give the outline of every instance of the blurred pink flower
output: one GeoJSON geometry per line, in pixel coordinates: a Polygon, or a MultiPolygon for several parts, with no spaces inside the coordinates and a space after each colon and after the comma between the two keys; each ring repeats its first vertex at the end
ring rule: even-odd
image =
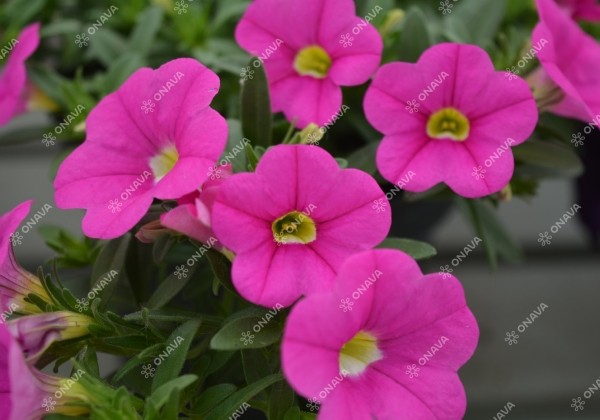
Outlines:
{"type": "Polygon", "coordinates": [[[62,163],[55,181],[57,205],[62,208],[83,208],[87,210],[83,223],[83,231],[88,236],[96,238],[115,238],[127,232],[144,216],[154,199],[177,199],[197,189],[207,178],[207,170],[213,166],[224,150],[228,131],[225,119],[209,106],[219,87],[220,81],[216,74],[194,59],[177,59],[163,65],[157,70],[146,68],[138,70],[115,92],[105,97],[91,113],[87,120],[87,139],[62,163]]]}
{"type": "Polygon", "coordinates": [[[356,15],[354,1],[347,0],[255,0],[250,5],[236,29],[235,38],[239,45],[251,54],[263,59],[268,78],[273,112],[283,112],[290,122],[295,118],[297,127],[304,128],[311,122],[322,126],[342,108],[342,86],[353,86],[365,83],[375,71],[380,63],[383,46],[381,37],[375,28],[356,15]]]}
{"type": "Polygon", "coordinates": [[[25,301],[28,294],[34,293],[47,302],[51,302],[51,299],[42,285],[39,278],[24,269],[16,262],[12,246],[12,243],[15,239],[20,225],[30,212],[32,201],[28,201],[21,204],[9,212],[0,217],[0,311],[4,312],[3,322],[7,312],[11,314],[16,311],[22,313],[36,313],[41,311],[37,306],[25,301]]]}
{"type": "Polygon", "coordinates": [[[463,289],[459,281],[449,274],[446,280],[442,273],[423,275],[416,262],[406,254],[395,250],[372,250],[350,257],[341,268],[331,293],[309,296],[301,301],[292,309],[286,324],[282,344],[282,363],[284,375],[292,387],[303,396],[322,403],[318,419],[436,419],[453,420],[462,418],[466,408],[466,396],[457,371],[474,353],[479,335],[477,322],[466,304],[463,289]]]}
{"type": "Polygon", "coordinates": [[[594,38],[588,35],[552,0],[536,0],[540,21],[534,29],[532,36],[533,45],[545,40],[549,43],[537,54],[542,67],[537,70],[530,78],[531,82],[535,89],[535,94],[541,108],[562,116],[579,119],[588,123],[600,117],[600,46],[594,38]]]}
{"type": "Polygon", "coordinates": [[[600,21],[600,3],[596,0],[557,0],[557,3],[563,7],[574,19],[584,20],[592,22],[596,22],[600,21]]]}
{"type": "Polygon", "coordinates": [[[439,183],[445,183],[457,194],[468,198],[482,197],[499,191],[509,183],[513,175],[514,163],[511,147],[522,143],[532,134],[538,119],[538,111],[529,87],[520,77],[506,77],[505,73],[496,71],[487,53],[478,46],[444,43],[427,49],[416,64],[396,62],[384,65],[379,69],[365,96],[364,107],[367,120],[385,136],[377,152],[377,166],[383,177],[395,184],[402,184],[405,190],[416,192],[426,191],[439,183]]]}
{"type": "Polygon", "coordinates": [[[301,296],[329,290],[341,263],[350,255],[377,245],[385,239],[391,224],[391,211],[375,211],[373,203],[378,200],[386,201],[382,190],[370,175],[355,169],[340,169],[335,159],[321,148],[304,145],[280,145],[269,149],[260,160],[255,173],[236,174],[222,185],[213,208],[212,219],[213,228],[223,246],[235,253],[232,270],[232,280],[239,293],[246,299],[256,304],[271,307],[277,304],[288,306],[301,296]]]}
{"type": "MultiPolygon", "coordinates": [[[[182,233],[194,239],[203,243],[209,243],[211,238],[216,238],[212,229],[211,214],[214,203],[218,192],[223,183],[233,175],[231,164],[222,165],[216,166],[214,172],[216,175],[207,180],[198,190],[178,200],[178,207],[161,216],[161,224],[166,227],[178,232],[182,233]]],[[[220,249],[223,247],[217,242],[214,247],[220,249]]]]}
{"type": "Polygon", "coordinates": [[[15,43],[10,43],[12,50],[7,60],[6,64],[0,73],[0,126],[8,123],[11,119],[25,111],[27,106],[27,100],[26,95],[27,89],[27,80],[25,64],[26,60],[35,52],[39,44],[39,37],[40,23],[34,23],[23,29],[15,43]]]}

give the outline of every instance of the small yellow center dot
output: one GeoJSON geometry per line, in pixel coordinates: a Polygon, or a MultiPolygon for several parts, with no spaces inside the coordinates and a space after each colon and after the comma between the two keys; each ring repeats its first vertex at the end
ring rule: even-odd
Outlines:
{"type": "Polygon", "coordinates": [[[294,63],[294,68],[301,76],[311,76],[320,79],[325,78],[327,75],[332,63],[330,56],[324,49],[317,45],[313,45],[304,48],[297,53],[294,63]]]}
{"type": "Polygon", "coordinates": [[[307,244],[316,240],[316,224],[309,216],[301,212],[293,211],[275,220],[272,224],[273,240],[279,244],[307,244]]]}
{"type": "Polygon", "coordinates": [[[468,118],[455,108],[449,107],[448,108],[444,108],[431,115],[427,124],[427,133],[429,137],[439,139],[448,139],[456,141],[464,141],[468,138],[470,130],[470,124],[468,118]]]}
{"type": "Polygon", "coordinates": [[[174,145],[170,145],[162,149],[160,153],[150,159],[150,166],[153,172],[155,182],[159,182],[162,178],[170,172],[176,164],[179,158],[178,151],[174,145]]]}
{"type": "Polygon", "coordinates": [[[340,371],[345,371],[352,376],[360,375],[371,364],[383,358],[383,356],[377,345],[377,340],[375,336],[365,331],[359,331],[354,337],[343,345],[340,351],[339,360],[340,371]]]}

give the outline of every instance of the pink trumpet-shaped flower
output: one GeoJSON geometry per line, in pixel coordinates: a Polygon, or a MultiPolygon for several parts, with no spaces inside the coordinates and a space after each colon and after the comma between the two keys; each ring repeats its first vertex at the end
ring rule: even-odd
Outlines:
{"type": "Polygon", "coordinates": [[[427,49],[415,64],[398,62],[384,65],[379,69],[365,96],[364,107],[367,120],[385,136],[377,152],[377,166],[382,175],[392,183],[404,185],[404,189],[415,192],[425,191],[440,183],[444,183],[461,196],[472,198],[485,196],[498,192],[508,184],[513,175],[514,163],[511,147],[522,143],[532,134],[538,119],[536,104],[529,87],[521,78],[496,71],[490,58],[484,50],[476,46],[445,43],[427,49]]]}
{"type": "Polygon", "coordinates": [[[228,131],[225,119],[209,106],[221,83],[216,74],[194,59],[176,59],[155,70],[144,68],[137,71],[115,92],[105,97],[91,113],[86,121],[87,139],[61,165],[55,181],[57,205],[62,208],[83,208],[87,210],[83,223],[83,230],[86,235],[97,238],[114,238],[127,232],[144,216],[154,199],[177,199],[196,190],[208,178],[207,169],[213,166],[224,150],[228,131]]]}
{"type": "Polygon", "coordinates": [[[10,46],[12,50],[7,60],[6,64],[0,73],[0,126],[7,124],[13,118],[26,110],[26,89],[27,81],[25,63],[28,58],[35,52],[39,44],[39,35],[40,23],[35,23],[26,27],[19,35],[15,42],[11,42],[10,46]]]}
{"type": "Polygon", "coordinates": [[[540,21],[533,31],[532,38],[532,45],[548,42],[546,46],[540,50],[537,56],[542,66],[530,77],[536,91],[536,96],[541,107],[561,116],[579,119],[588,123],[600,117],[600,46],[596,40],[587,34],[552,0],[536,0],[540,21]]]}
{"type": "Polygon", "coordinates": [[[466,408],[466,396],[457,371],[472,356],[477,344],[479,333],[476,321],[466,304],[462,286],[456,278],[442,273],[423,275],[416,262],[406,254],[393,250],[372,250],[350,257],[341,267],[332,292],[305,297],[292,310],[286,323],[282,345],[282,364],[285,377],[298,394],[322,404],[318,419],[437,420],[462,419],[466,408]]]}
{"type": "Polygon", "coordinates": [[[304,145],[280,145],[269,149],[260,160],[255,173],[243,173],[232,176],[220,188],[212,213],[213,229],[222,245],[236,254],[232,269],[233,284],[244,298],[254,303],[269,307],[290,305],[301,296],[329,290],[341,264],[349,256],[377,245],[387,236],[391,223],[391,215],[383,192],[371,176],[356,169],[340,169],[335,159],[321,148],[304,145]]]}
{"type": "MultiPolygon", "coordinates": [[[[240,46],[263,61],[268,78],[273,112],[282,111],[290,122],[296,118],[296,125],[302,129],[310,123],[315,123],[321,126],[331,119],[342,107],[342,86],[353,86],[365,83],[375,71],[380,62],[383,48],[383,42],[377,30],[366,21],[356,16],[355,3],[351,0],[255,0],[250,5],[236,29],[235,38],[240,46]]],[[[376,16],[380,8],[372,11],[368,20],[376,16]]]]}
{"type": "Polygon", "coordinates": [[[590,21],[591,22],[596,22],[600,21],[600,2],[597,0],[557,0],[557,3],[563,7],[574,19],[590,21]]]}

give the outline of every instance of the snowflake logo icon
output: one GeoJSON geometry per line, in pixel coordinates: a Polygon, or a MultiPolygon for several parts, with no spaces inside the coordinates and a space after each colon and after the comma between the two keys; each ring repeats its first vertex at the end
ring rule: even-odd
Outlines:
{"type": "Polygon", "coordinates": [[[438,10],[442,12],[444,15],[449,14],[452,12],[453,5],[449,0],[445,0],[440,2],[440,7],[438,7],[438,10]]]}
{"type": "Polygon", "coordinates": [[[242,337],[240,338],[240,342],[241,340],[245,346],[253,343],[253,340],[255,336],[250,333],[250,331],[246,331],[248,332],[242,332],[242,337]]]}
{"type": "Polygon", "coordinates": [[[154,373],[156,369],[149,363],[147,364],[142,366],[141,374],[147,379],[151,377],[154,377],[154,373]]]}
{"type": "Polygon", "coordinates": [[[219,179],[221,178],[222,170],[217,166],[215,166],[210,168],[207,174],[210,178],[212,180],[219,179]]]}
{"type": "Polygon", "coordinates": [[[377,199],[379,200],[374,200],[372,208],[378,213],[386,212],[385,211],[386,206],[387,208],[387,202],[386,202],[382,199],[377,199]]]}
{"type": "Polygon", "coordinates": [[[585,401],[583,401],[581,397],[577,397],[576,399],[574,398],[573,397],[571,406],[576,412],[582,410],[584,410],[585,401]]]}
{"type": "Polygon", "coordinates": [[[306,406],[311,412],[315,412],[319,410],[320,406],[320,402],[315,398],[316,399],[311,399],[309,398],[307,403],[306,406]]]}
{"type": "Polygon", "coordinates": [[[415,365],[417,364],[413,364],[411,365],[407,365],[407,369],[405,372],[405,374],[409,375],[409,378],[412,379],[419,376],[420,368],[415,365]]]}
{"type": "Polygon", "coordinates": [[[242,69],[240,76],[241,77],[243,81],[247,81],[249,79],[253,79],[254,70],[250,70],[252,69],[248,66],[248,67],[242,69]]]}
{"type": "Polygon", "coordinates": [[[339,307],[341,309],[345,312],[352,311],[353,308],[352,307],[354,304],[354,302],[350,301],[350,298],[345,298],[347,299],[341,299],[339,307]]]}
{"type": "Polygon", "coordinates": [[[518,342],[519,335],[514,331],[510,331],[512,332],[507,332],[504,340],[510,345],[517,344],[518,342]]]}
{"type": "Polygon", "coordinates": [[[14,233],[10,235],[10,239],[12,246],[22,245],[23,236],[18,232],[14,232],[14,233]]]}
{"type": "Polygon", "coordinates": [[[82,48],[84,46],[88,47],[88,41],[91,39],[84,33],[81,34],[76,36],[75,41],[76,45],[80,48],[82,48]]]}
{"type": "Polygon", "coordinates": [[[144,101],[143,102],[141,108],[142,111],[146,114],[153,112],[156,105],[151,99],[150,100],[144,101]]]}
{"type": "Polygon", "coordinates": [[[440,271],[442,274],[442,278],[444,279],[448,278],[453,271],[453,270],[449,265],[445,265],[440,267],[440,271]]]}
{"type": "Polygon", "coordinates": [[[485,178],[485,174],[487,171],[480,166],[478,167],[473,167],[472,177],[473,175],[477,181],[485,178]]]}
{"type": "Polygon", "coordinates": [[[312,133],[307,136],[307,138],[308,144],[311,146],[317,146],[319,145],[319,141],[318,136],[316,133],[312,133]]]}
{"type": "Polygon", "coordinates": [[[76,302],[75,309],[77,309],[80,313],[84,311],[87,311],[89,306],[89,302],[84,298],[80,299],[77,299],[76,302]]]}
{"type": "Polygon", "coordinates": [[[511,68],[507,68],[504,74],[508,79],[510,81],[517,79],[517,70],[514,66],[511,68]]]}
{"type": "Polygon", "coordinates": [[[44,398],[42,404],[42,408],[45,408],[46,413],[47,412],[54,411],[56,403],[56,401],[54,401],[52,397],[46,397],[48,398],[44,398]]]}
{"type": "Polygon", "coordinates": [[[281,233],[274,233],[274,242],[278,243],[277,244],[277,246],[281,246],[282,244],[286,244],[287,236],[288,235],[283,234],[283,230],[281,233]]]}
{"type": "Polygon", "coordinates": [[[551,244],[552,236],[547,232],[542,233],[539,234],[538,242],[541,243],[542,246],[550,245],[551,244]]]}
{"type": "Polygon", "coordinates": [[[351,37],[349,33],[345,34],[346,35],[342,34],[340,38],[339,43],[343,45],[344,48],[350,47],[353,45],[352,42],[354,39],[355,38],[351,37]]]}
{"type": "Polygon", "coordinates": [[[43,136],[42,143],[47,147],[55,145],[54,139],[55,140],[56,140],[56,136],[50,132],[51,133],[43,134],[43,136]]]}
{"type": "Polygon", "coordinates": [[[585,137],[580,133],[578,133],[572,135],[571,142],[572,143],[576,146],[575,147],[583,146],[584,144],[585,137]]]}
{"type": "Polygon", "coordinates": [[[110,200],[108,205],[108,209],[113,213],[120,212],[123,204],[117,199],[113,200],[110,200]]]}
{"type": "Polygon", "coordinates": [[[190,6],[182,0],[181,2],[176,2],[175,4],[174,11],[176,11],[179,15],[187,13],[187,8],[190,6]]]}
{"type": "Polygon", "coordinates": [[[413,101],[407,101],[406,104],[407,104],[405,108],[411,114],[420,112],[419,111],[420,103],[415,100],[411,100],[413,101]]]}
{"type": "Polygon", "coordinates": [[[175,274],[178,279],[186,278],[189,270],[182,264],[181,266],[176,266],[175,274]]]}

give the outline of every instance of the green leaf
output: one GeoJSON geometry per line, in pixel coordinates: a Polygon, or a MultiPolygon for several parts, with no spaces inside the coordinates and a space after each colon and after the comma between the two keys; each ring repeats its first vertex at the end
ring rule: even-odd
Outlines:
{"type": "Polygon", "coordinates": [[[127,52],[125,39],[118,33],[106,28],[95,33],[90,42],[89,48],[87,49],[86,58],[90,60],[96,59],[101,62],[104,66],[109,67],[121,56],[127,52]]]}
{"type": "Polygon", "coordinates": [[[160,410],[168,401],[171,394],[174,390],[181,391],[183,390],[192,384],[198,379],[196,375],[191,375],[189,374],[178,377],[172,379],[153,390],[151,395],[147,401],[152,403],[156,409],[160,410]]]}
{"type": "Polygon", "coordinates": [[[250,350],[241,350],[242,364],[247,385],[255,382],[267,375],[271,373],[271,370],[268,359],[262,349],[254,349],[250,350]]]}
{"type": "Polygon", "coordinates": [[[148,55],[152,46],[154,45],[156,36],[162,25],[164,14],[164,9],[159,6],[151,6],[144,10],[138,17],[137,22],[129,41],[129,46],[128,51],[134,51],[144,57],[148,55]]]}
{"type": "Polygon", "coordinates": [[[389,237],[385,239],[382,243],[377,246],[377,248],[388,248],[401,250],[417,260],[429,258],[437,255],[437,251],[434,247],[427,243],[409,239],[389,237]]]}
{"type": "Polygon", "coordinates": [[[230,261],[220,252],[210,249],[207,254],[207,258],[215,276],[215,277],[219,282],[223,286],[234,293],[237,293],[232,283],[231,276],[231,269],[232,265],[230,261]]]}
{"type": "Polygon", "coordinates": [[[165,346],[169,345],[173,347],[173,343],[178,343],[177,348],[166,357],[162,361],[157,368],[156,375],[152,384],[152,390],[155,391],[160,387],[178,376],[184,365],[188,351],[200,325],[200,320],[190,320],[179,327],[174,331],[166,341],[165,346]]]}
{"type": "Polygon", "coordinates": [[[124,83],[127,78],[145,64],[141,56],[135,52],[129,52],[122,55],[112,63],[104,78],[104,82],[102,92],[105,95],[116,90],[124,83]]]}
{"type": "Polygon", "coordinates": [[[445,16],[443,20],[446,25],[446,34],[450,41],[475,44],[484,47],[489,46],[492,42],[497,33],[506,11],[506,0],[460,0],[460,2],[456,3],[451,14],[445,16]]]}
{"type": "Polygon", "coordinates": [[[193,406],[192,413],[199,416],[202,418],[211,410],[217,407],[221,402],[234,393],[238,389],[235,385],[227,383],[216,385],[206,389],[200,395],[193,406]]]}
{"type": "Polygon", "coordinates": [[[550,176],[577,176],[583,173],[584,167],[582,162],[578,155],[570,148],[561,144],[547,141],[531,140],[512,149],[516,160],[531,166],[539,168],[546,174],[550,176]]]}
{"type": "Polygon", "coordinates": [[[269,400],[269,419],[282,419],[295,402],[295,394],[291,387],[287,383],[286,381],[281,381],[273,385],[269,400]]]}
{"type": "Polygon", "coordinates": [[[398,53],[398,57],[401,61],[416,62],[423,52],[431,46],[433,42],[430,32],[427,25],[427,20],[422,11],[418,8],[412,6],[409,10],[405,18],[404,24],[404,28],[401,35],[398,53]]]}
{"type": "Polygon", "coordinates": [[[92,271],[93,285],[99,282],[113,270],[118,273],[115,279],[109,282],[107,286],[103,288],[101,292],[95,294],[102,299],[100,307],[105,308],[112,295],[120,277],[124,275],[123,269],[125,262],[126,252],[131,239],[131,233],[127,234],[119,238],[110,241],[103,247],[98,256],[92,271]]]}
{"type": "Polygon", "coordinates": [[[199,264],[195,264],[189,268],[189,272],[183,275],[178,276],[175,272],[170,275],[163,281],[150,298],[147,304],[148,309],[158,309],[163,307],[183,289],[194,275],[199,264]]]}
{"type": "Polygon", "coordinates": [[[380,142],[374,142],[366,145],[357,150],[351,154],[347,157],[348,167],[353,168],[359,169],[373,175],[377,172],[377,168],[375,163],[376,152],[380,142]]]}
{"type": "Polygon", "coordinates": [[[246,144],[245,151],[248,164],[248,170],[253,171],[254,171],[258,163],[259,159],[254,149],[251,144],[246,144]]]}
{"type": "Polygon", "coordinates": [[[225,419],[232,415],[235,411],[240,409],[244,403],[248,403],[248,401],[260,392],[277,382],[282,380],[283,376],[280,374],[272,374],[248,386],[237,391],[224,400],[220,405],[209,413],[205,418],[205,420],[220,420],[225,419]]]}
{"type": "Polygon", "coordinates": [[[291,408],[285,413],[284,420],[315,420],[316,418],[316,414],[301,411],[299,407],[296,406],[291,408]]]}
{"type": "Polygon", "coordinates": [[[255,349],[268,346],[278,341],[281,335],[281,331],[279,330],[275,321],[265,319],[268,312],[262,317],[254,315],[250,315],[234,319],[225,324],[213,337],[210,344],[211,348],[217,350],[230,350],[255,349]],[[258,333],[255,329],[259,329],[258,333]]]}
{"type": "Polygon", "coordinates": [[[126,375],[133,369],[154,357],[157,354],[164,349],[164,344],[158,343],[145,349],[140,353],[129,360],[113,375],[112,379],[112,383],[117,383],[126,375]]]}
{"type": "Polygon", "coordinates": [[[248,64],[249,70],[254,72],[252,79],[248,78],[242,82],[241,93],[241,120],[244,136],[250,140],[254,146],[259,145],[267,147],[271,145],[272,127],[272,118],[267,78],[262,62],[257,58],[253,58],[248,64]],[[258,67],[253,64],[260,63],[258,67]]]}
{"type": "Polygon", "coordinates": [[[19,28],[23,27],[25,23],[32,19],[46,4],[47,0],[14,0],[4,6],[3,7],[3,12],[14,27],[19,28]]]}

